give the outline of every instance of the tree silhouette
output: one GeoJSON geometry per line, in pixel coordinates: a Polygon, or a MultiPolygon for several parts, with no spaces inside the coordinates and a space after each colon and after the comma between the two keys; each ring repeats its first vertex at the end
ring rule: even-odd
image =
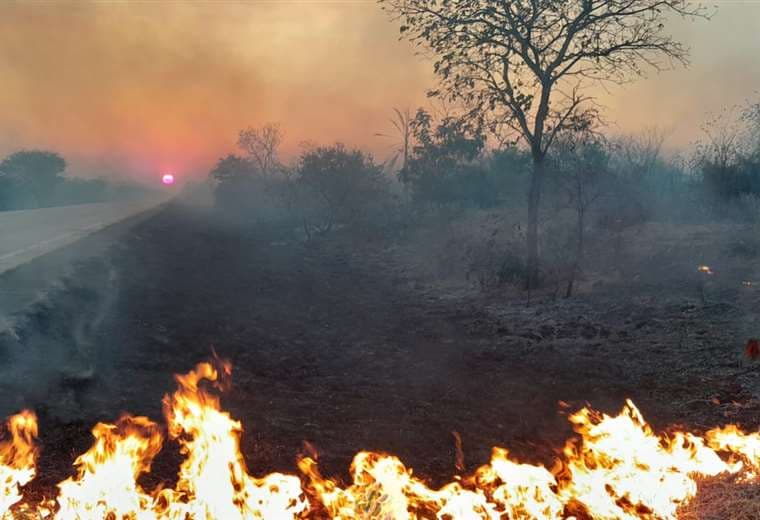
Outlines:
{"type": "Polygon", "coordinates": [[[20,151],[12,154],[0,162],[0,175],[11,181],[34,199],[33,203],[37,208],[53,203],[55,191],[62,179],[61,175],[66,168],[66,162],[58,153],[47,151],[32,150],[28,151],[20,151]]]}
{"type": "Polygon", "coordinates": [[[435,58],[434,69],[440,81],[440,88],[430,94],[463,103],[473,116],[485,118],[490,129],[497,137],[508,134],[526,143],[532,155],[533,168],[528,197],[527,260],[529,288],[538,281],[538,212],[546,166],[544,160],[555,138],[565,130],[586,130],[599,121],[599,110],[586,88],[593,83],[625,82],[649,69],[661,70],[679,62],[687,64],[688,50],[664,31],[668,15],[707,17],[704,8],[687,0],[461,0],[444,1],[421,0],[379,0],[380,4],[399,22],[402,36],[432,52],[435,58]]]}
{"type": "Polygon", "coordinates": [[[282,132],[279,125],[272,123],[268,123],[259,128],[249,127],[243,130],[239,133],[238,146],[247,153],[252,163],[258,168],[259,172],[265,175],[271,175],[278,166],[278,153],[280,145],[282,141],[282,132]]]}

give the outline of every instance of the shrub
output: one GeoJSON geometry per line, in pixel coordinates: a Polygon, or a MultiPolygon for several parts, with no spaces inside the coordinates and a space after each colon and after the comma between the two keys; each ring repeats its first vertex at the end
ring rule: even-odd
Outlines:
{"type": "Polygon", "coordinates": [[[285,191],[285,181],[284,177],[266,176],[256,167],[252,161],[231,154],[226,157],[220,159],[210,173],[216,184],[214,192],[215,200],[215,207],[226,216],[235,218],[243,222],[251,222],[261,220],[272,220],[283,216],[286,208],[285,191]]]}
{"type": "Polygon", "coordinates": [[[434,127],[431,115],[421,108],[410,123],[411,130],[416,143],[409,158],[399,174],[400,180],[411,189],[413,201],[417,204],[424,206],[462,205],[466,206],[491,207],[497,202],[494,185],[486,170],[478,160],[485,144],[485,139],[480,130],[459,118],[447,117],[434,127]]]}
{"type": "Polygon", "coordinates": [[[299,208],[307,235],[328,233],[337,226],[360,227],[369,227],[381,222],[380,217],[391,202],[387,181],[380,166],[375,164],[371,156],[355,149],[349,150],[342,144],[338,143],[328,147],[318,147],[303,154],[293,180],[295,195],[294,207],[299,208]]]}

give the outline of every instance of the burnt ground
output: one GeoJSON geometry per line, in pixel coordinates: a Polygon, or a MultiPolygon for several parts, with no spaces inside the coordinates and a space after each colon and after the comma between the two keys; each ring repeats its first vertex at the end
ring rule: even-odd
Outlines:
{"type": "MultiPolygon", "coordinates": [[[[439,484],[455,474],[453,431],[461,433],[468,470],[487,461],[491,446],[506,446],[523,460],[547,462],[571,432],[563,414],[588,402],[598,409],[615,413],[630,396],[658,429],[678,423],[697,430],[728,422],[757,427],[760,405],[754,396],[758,372],[741,361],[741,347],[756,320],[757,294],[715,286],[703,304],[691,278],[610,286],[570,300],[526,301],[503,294],[451,293],[419,281],[385,243],[356,241],[342,235],[305,244],[272,225],[233,228],[219,224],[208,212],[174,203],[152,219],[136,225],[104,257],[86,262],[19,321],[13,337],[5,337],[1,354],[17,378],[3,386],[3,411],[24,405],[35,407],[40,416],[42,454],[36,487],[50,494],[54,483],[70,474],[70,464],[90,443],[89,430],[97,420],[113,421],[123,410],[161,420],[161,397],[174,388],[172,374],[186,371],[215,352],[233,363],[233,385],[222,404],[245,425],[243,448],[253,474],[295,470],[295,459],[305,440],[317,447],[324,473],[346,478],[353,454],[362,449],[395,453],[418,473],[439,484]],[[11,368],[28,354],[35,362],[20,369],[11,368]]],[[[151,481],[173,479],[177,465],[176,447],[169,443],[155,464],[151,481]]]]}

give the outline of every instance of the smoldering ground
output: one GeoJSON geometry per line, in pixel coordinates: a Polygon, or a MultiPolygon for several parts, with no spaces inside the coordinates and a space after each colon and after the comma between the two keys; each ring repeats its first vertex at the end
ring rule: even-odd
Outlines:
{"type": "MultiPolygon", "coordinates": [[[[311,239],[279,222],[263,221],[251,226],[229,225],[229,216],[176,201],[153,218],[136,226],[100,259],[82,264],[15,326],[16,337],[4,339],[6,362],[3,398],[9,412],[27,404],[41,411],[43,460],[50,482],[68,472],[73,446],[86,448],[94,420],[113,420],[125,411],[161,419],[161,397],[173,387],[171,374],[183,372],[215,351],[233,363],[232,385],[222,404],[244,426],[243,449],[255,472],[295,471],[294,460],[305,439],[317,447],[325,472],[344,476],[355,452],[367,449],[397,453],[417,474],[444,479],[450,477],[456,456],[451,431],[461,434],[468,469],[486,461],[492,445],[508,446],[520,459],[547,462],[570,432],[559,401],[576,408],[588,401],[599,409],[615,412],[629,396],[657,427],[679,422],[695,429],[728,421],[754,426],[760,409],[752,366],[741,362],[742,336],[756,317],[758,292],[732,289],[734,279],[752,274],[738,269],[744,262],[731,255],[731,235],[718,242],[709,234],[719,253],[712,259],[716,278],[706,285],[707,300],[701,301],[690,256],[700,251],[703,228],[670,236],[667,228],[649,227],[636,239],[627,236],[626,267],[643,274],[600,283],[587,271],[574,298],[552,298],[551,291],[535,294],[527,307],[524,293],[516,290],[483,291],[475,281],[466,279],[465,263],[449,265],[439,272],[430,254],[463,234],[472,240],[478,228],[458,229],[463,223],[408,231],[403,238],[373,239],[344,227],[311,239]],[[671,247],[654,246],[653,236],[675,240],[671,247]],[[93,379],[69,377],[93,367],[93,379]],[[26,351],[35,362],[23,362],[26,351]]],[[[172,480],[177,465],[171,448],[154,466],[153,480],[172,480]]]]}
{"type": "Polygon", "coordinates": [[[63,421],[82,419],[93,414],[85,400],[92,386],[101,378],[108,362],[107,341],[99,333],[102,321],[118,296],[118,279],[114,269],[101,260],[90,260],[77,267],[79,273],[86,272],[87,276],[67,277],[41,292],[33,306],[5,321],[7,325],[0,336],[0,351],[3,358],[1,380],[3,400],[0,404],[5,415],[22,408],[36,409],[41,414],[51,414],[63,421]]]}

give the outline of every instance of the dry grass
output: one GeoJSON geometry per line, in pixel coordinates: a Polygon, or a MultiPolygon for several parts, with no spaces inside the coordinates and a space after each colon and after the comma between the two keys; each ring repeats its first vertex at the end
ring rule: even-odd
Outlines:
{"type": "MultiPolygon", "coordinates": [[[[613,281],[695,283],[695,270],[698,265],[710,265],[719,275],[715,278],[727,286],[741,286],[742,280],[752,280],[760,286],[760,269],[755,268],[756,251],[760,255],[760,241],[757,237],[757,229],[731,222],[718,222],[707,224],[680,224],[665,222],[650,222],[626,228],[619,233],[598,227],[591,215],[588,220],[585,252],[576,286],[576,293],[589,292],[594,284],[604,285],[613,281]]],[[[523,259],[525,255],[525,210],[518,208],[509,209],[501,208],[490,210],[469,210],[451,219],[430,219],[414,229],[413,233],[398,245],[399,259],[414,275],[433,284],[453,284],[474,289],[492,289],[504,281],[504,268],[514,258],[523,259]]],[[[541,243],[542,268],[548,284],[561,283],[567,278],[574,257],[575,231],[575,216],[566,211],[542,216],[541,243]]]]}
{"type": "Polygon", "coordinates": [[[695,499],[679,511],[679,520],[756,520],[760,518],[760,485],[756,482],[739,482],[733,477],[721,477],[700,482],[699,491],[695,499]]]}

